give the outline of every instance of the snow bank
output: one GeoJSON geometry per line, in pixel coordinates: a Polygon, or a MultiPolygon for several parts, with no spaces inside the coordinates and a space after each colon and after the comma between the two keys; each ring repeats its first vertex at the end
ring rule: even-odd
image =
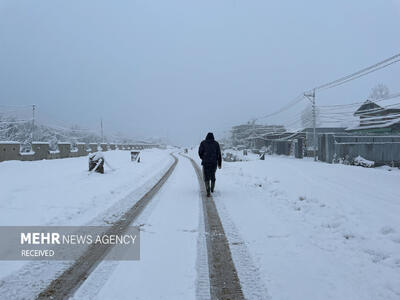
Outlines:
{"type": "MultiPolygon", "coordinates": [[[[224,207],[225,215],[232,220],[250,252],[253,260],[257,263],[271,299],[399,299],[400,291],[400,191],[397,187],[400,181],[400,172],[395,171],[389,172],[385,169],[368,169],[342,165],[333,165],[285,157],[267,156],[265,161],[236,162],[223,164],[222,170],[218,170],[215,200],[218,208],[224,207]]],[[[229,225],[221,210],[223,224],[229,238],[229,225]]],[[[247,271],[238,269],[239,274],[247,271]]]]}
{"type": "MultiPolygon", "coordinates": [[[[89,177],[87,157],[69,158],[58,160],[47,160],[26,162],[18,161],[5,161],[0,166],[0,182],[4,183],[0,197],[0,226],[54,225],[77,226],[94,222],[90,225],[104,225],[104,220],[111,214],[115,217],[120,214],[122,210],[133,204],[124,198],[133,191],[137,191],[139,195],[147,189],[147,185],[171,164],[172,160],[168,151],[156,149],[142,150],[142,162],[138,164],[130,161],[130,151],[110,151],[103,154],[105,158],[116,170],[105,167],[105,174],[92,173],[89,177]]],[[[0,278],[21,268],[27,262],[0,262],[0,278]]],[[[39,261],[37,269],[41,270],[42,265],[39,261]]],[[[45,279],[45,274],[38,274],[39,277],[45,279]]],[[[31,267],[26,270],[35,274],[31,267]]],[[[0,289],[2,284],[0,279],[0,289]]]]}

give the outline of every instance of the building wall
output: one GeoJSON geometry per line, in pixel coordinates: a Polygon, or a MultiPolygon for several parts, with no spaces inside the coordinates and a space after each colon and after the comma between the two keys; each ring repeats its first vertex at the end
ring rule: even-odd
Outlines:
{"type": "Polygon", "coordinates": [[[320,148],[318,152],[318,159],[330,163],[334,162],[334,160],[352,160],[358,156],[360,156],[368,160],[374,161],[376,165],[392,164],[396,165],[400,165],[400,136],[348,136],[329,134],[319,135],[319,142],[320,148]]]}

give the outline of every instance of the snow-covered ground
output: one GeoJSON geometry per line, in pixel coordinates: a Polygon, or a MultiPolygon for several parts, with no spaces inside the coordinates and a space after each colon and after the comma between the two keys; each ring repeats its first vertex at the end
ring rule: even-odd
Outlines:
{"type": "MultiPolygon", "coordinates": [[[[130,151],[110,151],[104,153],[105,159],[113,170],[105,165],[105,174],[91,173],[87,172],[88,162],[88,157],[47,160],[29,162],[13,161],[1,162],[0,167],[0,182],[2,182],[2,190],[0,196],[0,226],[48,225],[68,225],[72,226],[87,225],[107,225],[112,219],[116,219],[155,184],[173,162],[168,150],[150,149],[141,151],[141,163],[130,162],[130,151]]],[[[24,261],[0,261],[0,298],[6,294],[10,293],[16,297],[32,297],[37,289],[50,280],[67,266],[56,262],[49,264],[37,262],[31,263],[24,261]],[[25,289],[34,284],[36,289],[25,289]],[[9,283],[15,280],[15,284],[9,283]]]]}
{"type": "MultiPolygon", "coordinates": [[[[238,233],[249,251],[253,261],[260,269],[262,278],[272,299],[400,299],[400,190],[398,186],[400,179],[400,170],[387,168],[370,169],[359,167],[321,163],[306,159],[300,160],[283,156],[266,156],[266,161],[223,163],[223,169],[217,171],[217,191],[214,197],[226,232],[231,241],[238,233]]],[[[235,261],[235,246],[231,246],[235,261]]],[[[240,274],[240,261],[236,261],[240,274]]]]}
{"type": "Polygon", "coordinates": [[[105,161],[116,171],[112,170],[105,165],[105,174],[88,173],[88,157],[71,158],[28,162],[22,161],[8,161],[0,163],[0,180],[2,184],[0,198],[0,226],[49,225],[82,225],[123,197],[128,193],[156,174],[161,169],[170,162],[169,152],[157,149],[141,151],[141,163],[130,162],[130,152],[117,150],[104,152],[105,161]]]}
{"type": "Polygon", "coordinates": [[[231,154],[239,161],[244,161],[255,160],[259,158],[259,154],[255,154],[250,151],[247,152],[247,155],[244,155],[243,150],[236,150],[228,148],[228,149],[223,150],[223,156],[229,153],[230,154],[231,154]]]}
{"type": "MultiPolygon", "coordinates": [[[[282,156],[266,156],[265,161],[258,160],[256,155],[248,155],[249,161],[227,163],[223,161],[223,168],[217,171],[217,183],[214,198],[230,247],[244,294],[249,299],[400,299],[400,188],[400,171],[389,167],[371,168],[329,164],[282,156]]],[[[179,162],[171,176],[135,222],[141,229],[141,261],[102,262],[75,293],[74,299],[209,299],[208,266],[205,247],[203,215],[197,179],[189,160],[178,155],[179,162]]],[[[116,172],[106,168],[106,175],[95,174],[87,175],[87,158],[32,162],[6,162],[0,164],[0,181],[6,183],[0,196],[0,225],[67,225],[100,224],[110,216],[117,216],[129,206],[173,163],[168,151],[145,150],[140,164],[130,163],[128,151],[105,152],[106,159],[116,172]],[[136,190],[140,190],[134,198],[126,197],[136,190]]],[[[28,288],[31,278],[17,272],[17,277],[6,277],[15,280],[16,289],[23,290],[28,288]]],[[[24,262],[0,262],[0,277],[18,268],[24,262]]],[[[9,283],[0,281],[0,297],[14,295],[1,293],[9,283]]],[[[192,150],[189,154],[199,162],[196,152],[192,150]]],[[[33,294],[15,292],[28,297],[33,294]]]]}
{"type": "Polygon", "coordinates": [[[141,256],[140,261],[103,262],[91,275],[76,293],[73,299],[186,299],[196,299],[196,283],[197,269],[196,265],[197,247],[197,239],[199,230],[199,212],[200,198],[198,182],[193,168],[188,159],[181,157],[174,172],[159,192],[152,200],[144,212],[134,224],[141,227],[141,256]]]}

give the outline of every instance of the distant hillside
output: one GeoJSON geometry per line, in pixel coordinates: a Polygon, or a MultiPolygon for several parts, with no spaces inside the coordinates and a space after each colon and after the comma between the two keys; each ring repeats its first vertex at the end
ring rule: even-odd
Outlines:
{"type": "MultiPolygon", "coordinates": [[[[24,145],[29,145],[32,141],[32,132],[34,136],[34,141],[48,142],[50,145],[50,149],[55,149],[58,142],[68,142],[72,144],[75,144],[79,142],[90,143],[98,143],[102,141],[101,136],[92,130],[87,130],[74,125],[70,128],[56,128],[44,125],[35,125],[33,132],[32,129],[32,122],[21,122],[13,118],[0,118],[0,141],[17,141],[24,145]]],[[[113,136],[112,138],[105,136],[104,140],[105,142],[126,143],[134,142],[133,139],[122,137],[124,136],[113,136]]]]}

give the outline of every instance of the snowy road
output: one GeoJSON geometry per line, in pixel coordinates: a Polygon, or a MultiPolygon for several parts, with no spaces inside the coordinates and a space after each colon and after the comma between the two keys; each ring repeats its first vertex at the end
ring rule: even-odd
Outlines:
{"type": "MultiPolygon", "coordinates": [[[[74,295],[75,299],[136,299],[268,299],[268,294],[248,253],[242,242],[238,242],[239,237],[232,243],[228,242],[217,211],[212,198],[206,198],[201,177],[200,169],[186,158],[180,157],[177,167],[174,173],[144,211],[141,217],[133,224],[141,227],[142,231],[141,235],[142,255],[140,261],[124,262],[102,262],[74,295]],[[232,261],[231,247],[235,247],[236,262],[232,261]],[[236,271],[235,262],[241,267],[240,280],[236,271]],[[245,284],[243,292],[241,285],[245,284]]],[[[231,234],[233,228],[229,228],[231,234]]]]}
{"type": "MultiPolygon", "coordinates": [[[[400,191],[398,187],[400,180],[400,170],[386,168],[368,169],[360,167],[328,164],[279,156],[267,156],[265,161],[256,160],[247,162],[225,163],[222,170],[217,173],[218,194],[214,198],[229,240],[233,243],[239,234],[250,254],[251,259],[257,267],[272,299],[396,299],[400,299],[400,191]]],[[[247,268],[242,268],[233,247],[233,256],[242,281],[247,268]]]]}
{"type": "Polygon", "coordinates": [[[102,299],[196,299],[196,275],[197,237],[199,230],[199,205],[200,200],[198,183],[193,169],[189,161],[180,157],[178,164],[174,172],[137,221],[133,225],[141,226],[141,261],[127,261],[116,263],[104,262],[97,268],[76,293],[74,299],[80,299],[91,298],[102,299]],[[99,290],[99,282],[104,282],[104,286],[99,290]]]}

